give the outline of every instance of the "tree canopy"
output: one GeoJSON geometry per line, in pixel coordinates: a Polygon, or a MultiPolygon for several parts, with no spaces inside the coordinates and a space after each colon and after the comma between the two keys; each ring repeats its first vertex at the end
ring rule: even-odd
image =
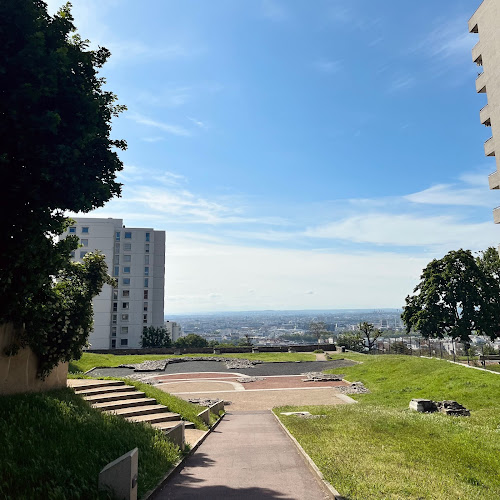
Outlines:
{"type": "Polygon", "coordinates": [[[408,331],[412,329],[419,332],[425,337],[434,337],[441,338],[448,336],[468,343],[470,334],[486,335],[493,339],[500,334],[500,259],[495,248],[489,248],[476,257],[468,250],[451,251],[441,259],[435,259],[426,266],[422,273],[420,282],[413,291],[413,295],[407,297],[402,317],[408,331]]]}
{"type": "Polygon", "coordinates": [[[151,326],[147,327],[144,327],[141,337],[141,348],[166,348],[171,346],[171,340],[168,332],[165,327],[156,327],[151,326]]]}
{"type": "Polygon", "coordinates": [[[0,204],[0,322],[12,321],[21,325],[30,314],[27,306],[40,290],[47,286],[69,262],[70,251],[77,247],[77,239],[73,237],[57,242],[54,237],[62,233],[66,226],[65,211],[86,212],[101,206],[112,197],[120,194],[120,184],[116,182],[115,173],[123,168],[116,149],[126,149],[125,141],[110,139],[111,119],[125,108],[116,104],[116,96],[104,88],[105,81],[97,74],[111,53],[107,49],[89,50],[89,42],[76,35],[69,2],[54,16],[48,15],[45,2],[38,0],[3,0],[0,4],[0,155],[0,175],[4,181],[0,204]]]}
{"type": "Polygon", "coordinates": [[[205,338],[195,334],[188,334],[187,336],[181,337],[175,341],[174,346],[184,348],[189,348],[208,347],[209,343],[205,338]]]}

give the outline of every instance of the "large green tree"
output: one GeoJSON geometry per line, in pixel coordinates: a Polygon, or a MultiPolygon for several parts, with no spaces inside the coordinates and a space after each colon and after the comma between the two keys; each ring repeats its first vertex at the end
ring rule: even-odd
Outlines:
{"type": "Polygon", "coordinates": [[[500,285],[499,276],[500,262],[496,249],[490,248],[475,258],[469,250],[451,251],[441,259],[436,259],[429,263],[423,271],[420,282],[413,291],[413,295],[407,297],[402,318],[409,332],[412,329],[419,332],[425,337],[434,337],[441,338],[449,336],[469,344],[469,335],[473,334],[486,335],[493,339],[500,334],[500,285]]]}
{"type": "Polygon", "coordinates": [[[188,334],[187,336],[181,337],[175,341],[174,346],[182,348],[191,348],[208,347],[208,341],[204,337],[194,334],[188,334]]]}
{"type": "Polygon", "coordinates": [[[66,226],[65,211],[86,212],[101,206],[112,197],[120,194],[120,185],[114,175],[123,167],[116,150],[126,148],[124,141],[110,139],[111,120],[124,108],[116,104],[116,96],[104,88],[105,81],[97,73],[111,53],[106,49],[90,50],[88,42],[76,35],[69,3],[62,7],[56,15],[50,16],[42,0],[1,0],[0,5],[0,174],[3,181],[0,200],[0,322],[24,323],[31,313],[28,306],[41,290],[47,287],[68,263],[70,251],[78,245],[74,236],[58,242],[54,236],[61,235],[66,226]]]}
{"type": "Polygon", "coordinates": [[[54,16],[48,15],[46,4],[40,0],[1,0],[0,8],[0,176],[3,181],[0,199],[0,323],[13,322],[17,327],[18,337],[9,350],[11,354],[21,347],[29,345],[39,357],[39,375],[44,376],[59,362],[78,357],[92,327],[92,299],[101,289],[104,283],[113,283],[106,274],[106,264],[102,255],[88,255],[83,264],[71,264],[70,252],[78,247],[78,239],[73,236],[58,240],[68,224],[65,212],[89,212],[120,193],[121,185],[116,182],[116,173],[123,168],[116,151],[127,148],[124,141],[110,139],[111,120],[125,108],[116,104],[116,96],[104,88],[105,80],[97,74],[111,53],[105,47],[90,51],[89,43],[77,35],[68,3],[54,16]]]}

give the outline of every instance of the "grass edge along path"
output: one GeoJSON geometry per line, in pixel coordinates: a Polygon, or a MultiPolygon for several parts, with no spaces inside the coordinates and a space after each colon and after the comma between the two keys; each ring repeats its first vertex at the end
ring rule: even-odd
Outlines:
{"type": "Polygon", "coordinates": [[[411,499],[448,500],[463,499],[492,500],[500,497],[500,379],[497,375],[477,370],[472,370],[443,361],[406,356],[372,356],[350,353],[341,356],[363,363],[342,369],[347,380],[363,382],[372,392],[365,395],[352,395],[360,404],[322,407],[283,407],[273,410],[310,456],[330,483],[350,500],[381,499],[411,499]],[[471,418],[448,417],[441,414],[422,414],[408,410],[409,401],[416,396],[437,400],[454,399],[472,410],[471,418]],[[326,416],[310,419],[279,415],[282,411],[306,410],[316,415],[326,416]]]}
{"type": "Polygon", "coordinates": [[[108,497],[97,491],[98,475],[104,466],[135,447],[139,447],[139,467],[138,482],[139,498],[156,486],[167,470],[179,460],[181,455],[178,447],[171,443],[161,432],[149,426],[136,424],[114,415],[108,415],[91,408],[89,404],[68,388],[40,393],[29,393],[0,397],[0,497],[22,499],[48,498],[56,500],[75,499],[89,500],[108,497]]]}
{"type": "Polygon", "coordinates": [[[106,367],[117,367],[122,364],[140,363],[149,360],[158,360],[171,358],[188,357],[201,357],[203,356],[216,358],[221,357],[255,360],[260,360],[266,362],[271,362],[316,361],[315,355],[311,353],[230,353],[218,355],[210,354],[195,354],[171,355],[167,354],[161,355],[124,355],[83,353],[81,359],[71,361],[69,365],[69,372],[74,373],[85,372],[95,367],[103,368],[106,367]]]}

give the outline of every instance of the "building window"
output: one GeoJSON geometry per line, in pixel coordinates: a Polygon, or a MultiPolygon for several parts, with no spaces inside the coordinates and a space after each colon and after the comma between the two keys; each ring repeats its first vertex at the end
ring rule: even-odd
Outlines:
{"type": "Polygon", "coordinates": [[[113,289],[113,300],[117,300],[118,298],[118,291],[117,289],[113,289]]]}
{"type": "Polygon", "coordinates": [[[120,251],[120,243],[115,243],[115,253],[119,253],[120,251]]]}
{"type": "Polygon", "coordinates": [[[119,274],[119,266],[114,266],[113,276],[118,276],[119,274]]]}
{"type": "Polygon", "coordinates": [[[122,326],[121,329],[121,334],[128,334],[128,326],[122,326]]]}
{"type": "Polygon", "coordinates": [[[123,302],[122,305],[122,309],[129,309],[129,302],[123,302]]]}
{"type": "Polygon", "coordinates": [[[150,241],[150,234],[151,233],[147,232],[145,234],[145,241],[148,242],[150,241]]]}
{"type": "Polygon", "coordinates": [[[128,266],[124,267],[123,266],[123,271],[125,274],[129,274],[130,272],[130,267],[128,266]]]}
{"type": "Polygon", "coordinates": [[[122,280],[122,284],[125,285],[130,285],[130,278],[123,278],[122,280]]]}
{"type": "Polygon", "coordinates": [[[119,255],[114,255],[114,265],[118,265],[119,263],[119,255]]]}
{"type": "Polygon", "coordinates": [[[124,243],[123,247],[124,251],[130,251],[131,249],[131,243],[124,243]]]}
{"type": "Polygon", "coordinates": [[[118,304],[117,302],[113,302],[113,312],[116,312],[117,310],[118,304]]]}
{"type": "Polygon", "coordinates": [[[123,261],[127,263],[130,263],[131,261],[131,255],[127,254],[129,255],[124,255],[123,257],[123,261]]]}
{"type": "Polygon", "coordinates": [[[116,241],[120,241],[120,232],[116,232],[115,235],[115,239],[116,241]]]}
{"type": "Polygon", "coordinates": [[[145,253],[149,253],[150,249],[150,247],[149,243],[146,243],[145,246],[145,253]]]}
{"type": "Polygon", "coordinates": [[[112,316],[112,324],[117,324],[117,316],[118,315],[114,314],[112,316]]]}
{"type": "Polygon", "coordinates": [[[88,252],[89,251],[80,251],[80,258],[83,258],[88,252]]]}
{"type": "Polygon", "coordinates": [[[144,272],[145,276],[149,276],[149,268],[147,265],[144,269],[144,272]]]}
{"type": "Polygon", "coordinates": [[[122,314],[121,317],[122,321],[128,321],[129,319],[129,315],[127,314],[122,314]]]}
{"type": "Polygon", "coordinates": [[[144,312],[147,312],[148,310],[148,302],[144,302],[144,312]]]}
{"type": "Polygon", "coordinates": [[[71,226],[70,228],[69,226],[69,233],[71,234],[75,234],[76,232],[76,228],[75,226],[71,226]]]}
{"type": "Polygon", "coordinates": [[[122,339],[124,338],[120,339],[120,345],[123,346],[128,346],[128,339],[122,339]]]}
{"type": "Polygon", "coordinates": [[[125,239],[131,239],[132,237],[132,233],[130,232],[125,232],[124,235],[125,239]]]}
{"type": "Polygon", "coordinates": [[[148,299],[148,290],[144,290],[144,299],[148,299]]]}
{"type": "Polygon", "coordinates": [[[144,286],[146,289],[149,285],[149,278],[145,278],[144,281],[144,286]]]}
{"type": "Polygon", "coordinates": [[[130,290],[123,290],[122,293],[122,297],[129,297],[130,295],[130,290]]]}
{"type": "Polygon", "coordinates": [[[85,234],[88,234],[89,232],[89,227],[84,227],[80,228],[83,230],[81,232],[85,234]]]}
{"type": "Polygon", "coordinates": [[[111,329],[111,335],[112,337],[116,337],[117,331],[117,327],[115,326],[114,325],[111,329]]]}
{"type": "Polygon", "coordinates": [[[72,252],[71,250],[70,256],[73,258],[75,258],[76,253],[75,253],[74,249],[72,252]]]}
{"type": "Polygon", "coordinates": [[[112,339],[111,342],[111,347],[112,349],[116,348],[116,339],[112,339]]]}
{"type": "Polygon", "coordinates": [[[83,247],[88,247],[88,239],[81,239],[80,242],[83,247]]]}
{"type": "Polygon", "coordinates": [[[148,265],[149,265],[150,261],[149,263],[150,260],[149,257],[150,257],[149,255],[145,255],[145,264],[148,265]]]}
{"type": "Polygon", "coordinates": [[[143,317],[143,323],[147,323],[148,322],[147,319],[147,314],[144,314],[143,317]]]}

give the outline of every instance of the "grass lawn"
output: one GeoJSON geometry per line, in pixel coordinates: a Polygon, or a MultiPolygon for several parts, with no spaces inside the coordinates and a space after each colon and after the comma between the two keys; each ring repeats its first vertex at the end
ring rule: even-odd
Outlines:
{"type": "Polygon", "coordinates": [[[135,447],[139,447],[139,475],[138,480],[139,498],[156,485],[166,472],[180,457],[179,449],[167,440],[162,433],[149,426],[134,424],[116,416],[104,414],[93,409],[70,389],[65,389],[38,394],[25,394],[0,397],[0,498],[31,499],[49,498],[54,500],[75,499],[90,500],[105,497],[97,493],[98,474],[104,466],[135,447]]]}
{"type": "Polygon", "coordinates": [[[444,361],[392,355],[375,356],[347,353],[340,356],[363,362],[357,366],[341,368],[347,380],[361,381],[371,390],[370,394],[353,396],[360,404],[331,407],[283,407],[274,410],[322,471],[326,479],[346,497],[353,500],[378,499],[461,499],[494,500],[500,497],[500,376],[458,366],[444,361]],[[470,418],[448,417],[441,414],[420,414],[407,409],[411,398],[426,398],[435,400],[454,399],[473,411],[470,418]],[[315,419],[279,416],[281,411],[296,411],[300,409],[327,416],[315,419]]]}
{"type": "Polygon", "coordinates": [[[265,362],[306,361],[315,361],[315,354],[309,353],[243,353],[214,355],[210,354],[163,355],[119,355],[105,354],[83,353],[82,357],[78,360],[70,362],[69,369],[70,373],[85,372],[95,367],[116,367],[122,364],[140,363],[147,360],[157,360],[169,358],[210,356],[211,357],[223,357],[267,361],[265,362]]]}

